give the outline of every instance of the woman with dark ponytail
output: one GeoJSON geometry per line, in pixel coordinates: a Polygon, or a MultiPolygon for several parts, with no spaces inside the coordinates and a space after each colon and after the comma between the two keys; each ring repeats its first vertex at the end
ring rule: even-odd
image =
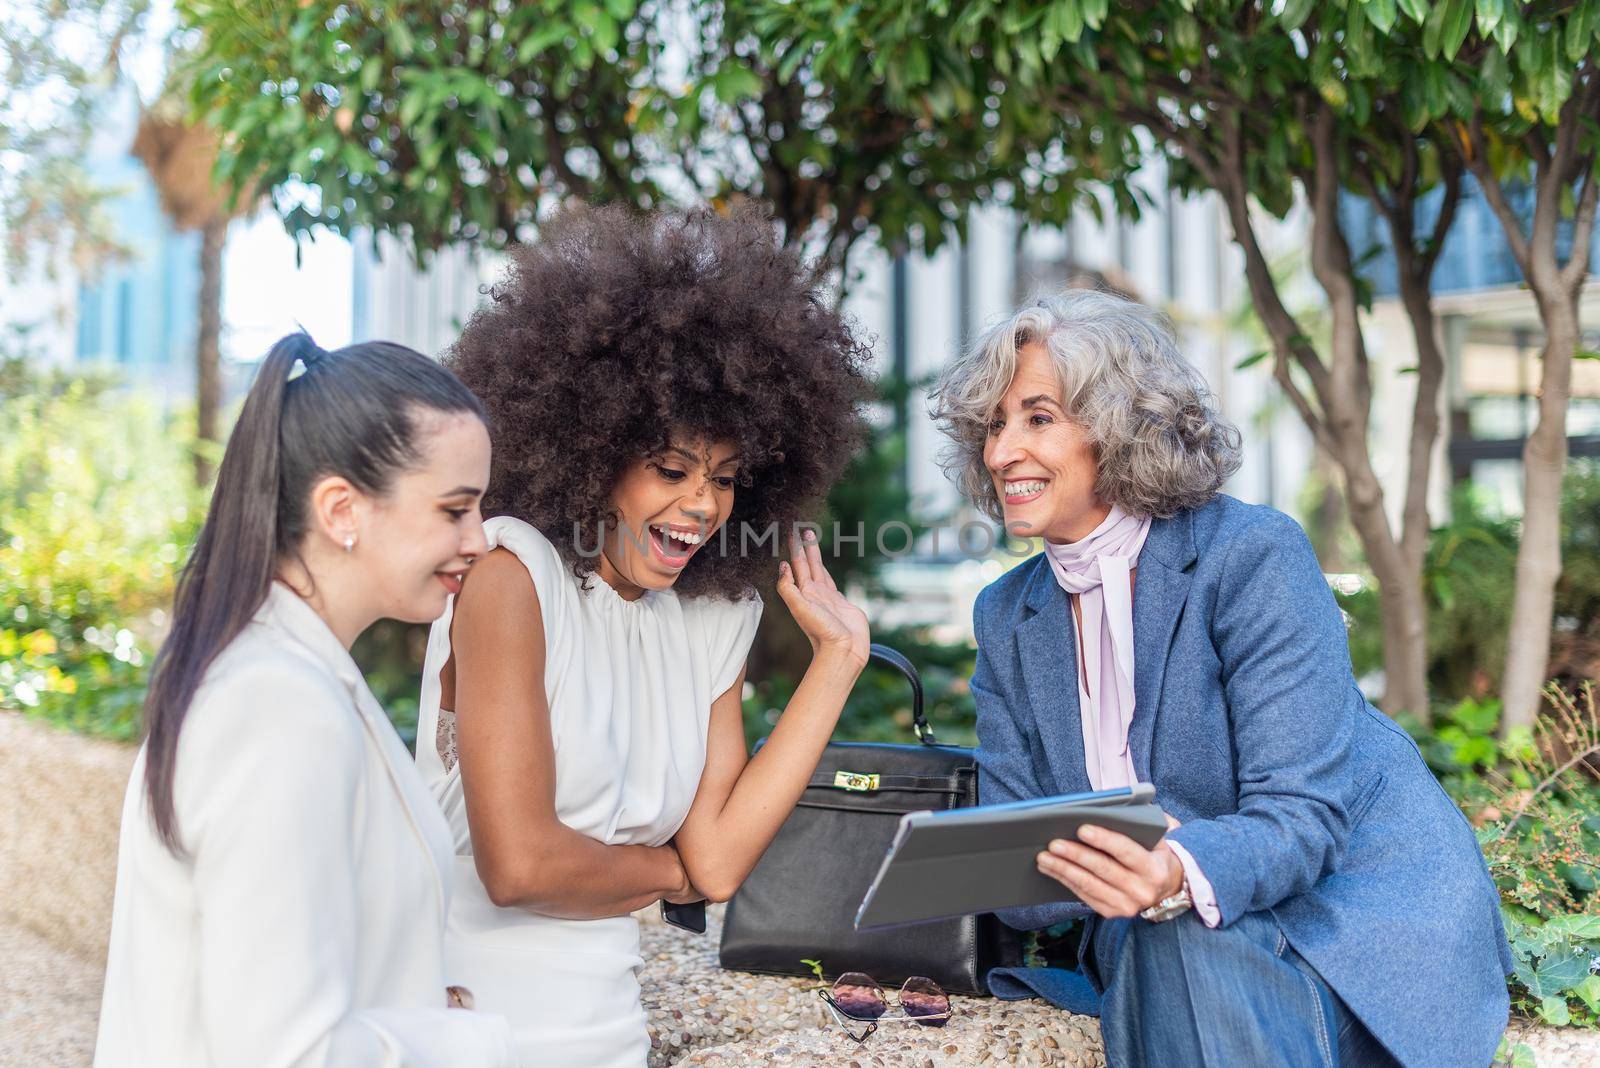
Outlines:
{"type": "Polygon", "coordinates": [[[277,342],[263,363],[228,444],[204,526],[177,588],[172,629],[157,658],[145,706],[145,736],[123,810],[114,916],[95,1064],[99,1066],[511,1065],[506,1021],[460,1008],[471,996],[445,985],[441,944],[454,850],[448,826],[347,650],[380,617],[425,623],[437,617],[485,546],[478,503],[489,474],[490,447],[480,403],[448,370],[403,346],[372,342],[325,353],[302,332],[277,342]]]}

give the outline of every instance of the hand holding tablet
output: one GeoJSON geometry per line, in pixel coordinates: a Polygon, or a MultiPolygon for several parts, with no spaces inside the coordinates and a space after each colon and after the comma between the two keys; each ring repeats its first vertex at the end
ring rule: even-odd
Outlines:
{"type": "Polygon", "coordinates": [[[1168,829],[1167,815],[1154,803],[1154,787],[1143,783],[1130,788],[936,812],[914,812],[903,817],[895,839],[858,912],[854,925],[859,929],[895,926],[1012,907],[1076,900],[1071,890],[1038,870],[1037,859],[1053,839],[1077,840],[1079,827],[1092,824],[1126,836],[1147,849],[1155,847],[1168,829]]]}

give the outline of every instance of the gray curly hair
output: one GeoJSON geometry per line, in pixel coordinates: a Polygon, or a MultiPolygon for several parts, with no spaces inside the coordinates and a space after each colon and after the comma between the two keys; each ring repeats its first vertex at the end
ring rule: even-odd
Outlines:
{"type": "Polygon", "coordinates": [[[1102,291],[1072,290],[1036,298],[1009,318],[985,331],[973,347],[943,372],[931,393],[930,414],[950,441],[939,462],[969,500],[997,522],[1003,522],[1003,510],[984,457],[990,422],[1015,374],[1020,347],[1041,341],[1054,363],[1068,417],[1083,429],[1097,459],[1096,496],[1135,515],[1158,518],[1207,503],[1240,466],[1241,435],[1215,411],[1205,380],[1181,355],[1168,317],[1142,304],[1102,291]]]}

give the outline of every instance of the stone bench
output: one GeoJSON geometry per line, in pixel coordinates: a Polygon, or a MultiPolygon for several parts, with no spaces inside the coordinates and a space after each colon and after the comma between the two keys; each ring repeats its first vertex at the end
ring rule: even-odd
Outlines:
{"type": "Polygon", "coordinates": [[[885,1025],[859,1046],[844,1034],[817,995],[817,982],[723,971],[716,962],[722,910],[713,906],[709,911],[707,933],[699,936],[662,923],[648,910],[641,914],[641,943],[645,962],[641,980],[652,1037],[650,1068],[681,1065],[713,1068],[752,1065],[786,1068],[819,1065],[853,1066],[857,1068],[966,1068],[985,1064],[1097,1068],[1104,1064],[1096,1020],[1063,1012],[1037,1001],[1011,1002],[980,998],[952,998],[953,1018],[942,1029],[906,1024],[885,1025]]]}

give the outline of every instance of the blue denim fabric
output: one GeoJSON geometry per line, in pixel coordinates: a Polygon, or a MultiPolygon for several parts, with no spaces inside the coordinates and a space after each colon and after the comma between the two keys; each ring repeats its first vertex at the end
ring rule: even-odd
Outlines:
{"type": "Polygon", "coordinates": [[[1075,1014],[1099,1016],[1101,1008],[1101,994],[1081,972],[1059,967],[1005,967],[991,969],[985,978],[990,994],[1002,1000],[1020,1000],[1040,997],[1055,1006],[1075,1014]]]}
{"type": "Polygon", "coordinates": [[[1387,1068],[1397,1063],[1293,947],[1269,911],[1247,913],[1225,928],[1207,929],[1192,912],[1161,924],[1134,920],[1101,921],[1093,926],[1089,951],[1094,981],[1104,989],[1101,1023],[1108,1068],[1178,1065],[1221,1068],[1261,1065],[1294,1068],[1387,1068]]]}

